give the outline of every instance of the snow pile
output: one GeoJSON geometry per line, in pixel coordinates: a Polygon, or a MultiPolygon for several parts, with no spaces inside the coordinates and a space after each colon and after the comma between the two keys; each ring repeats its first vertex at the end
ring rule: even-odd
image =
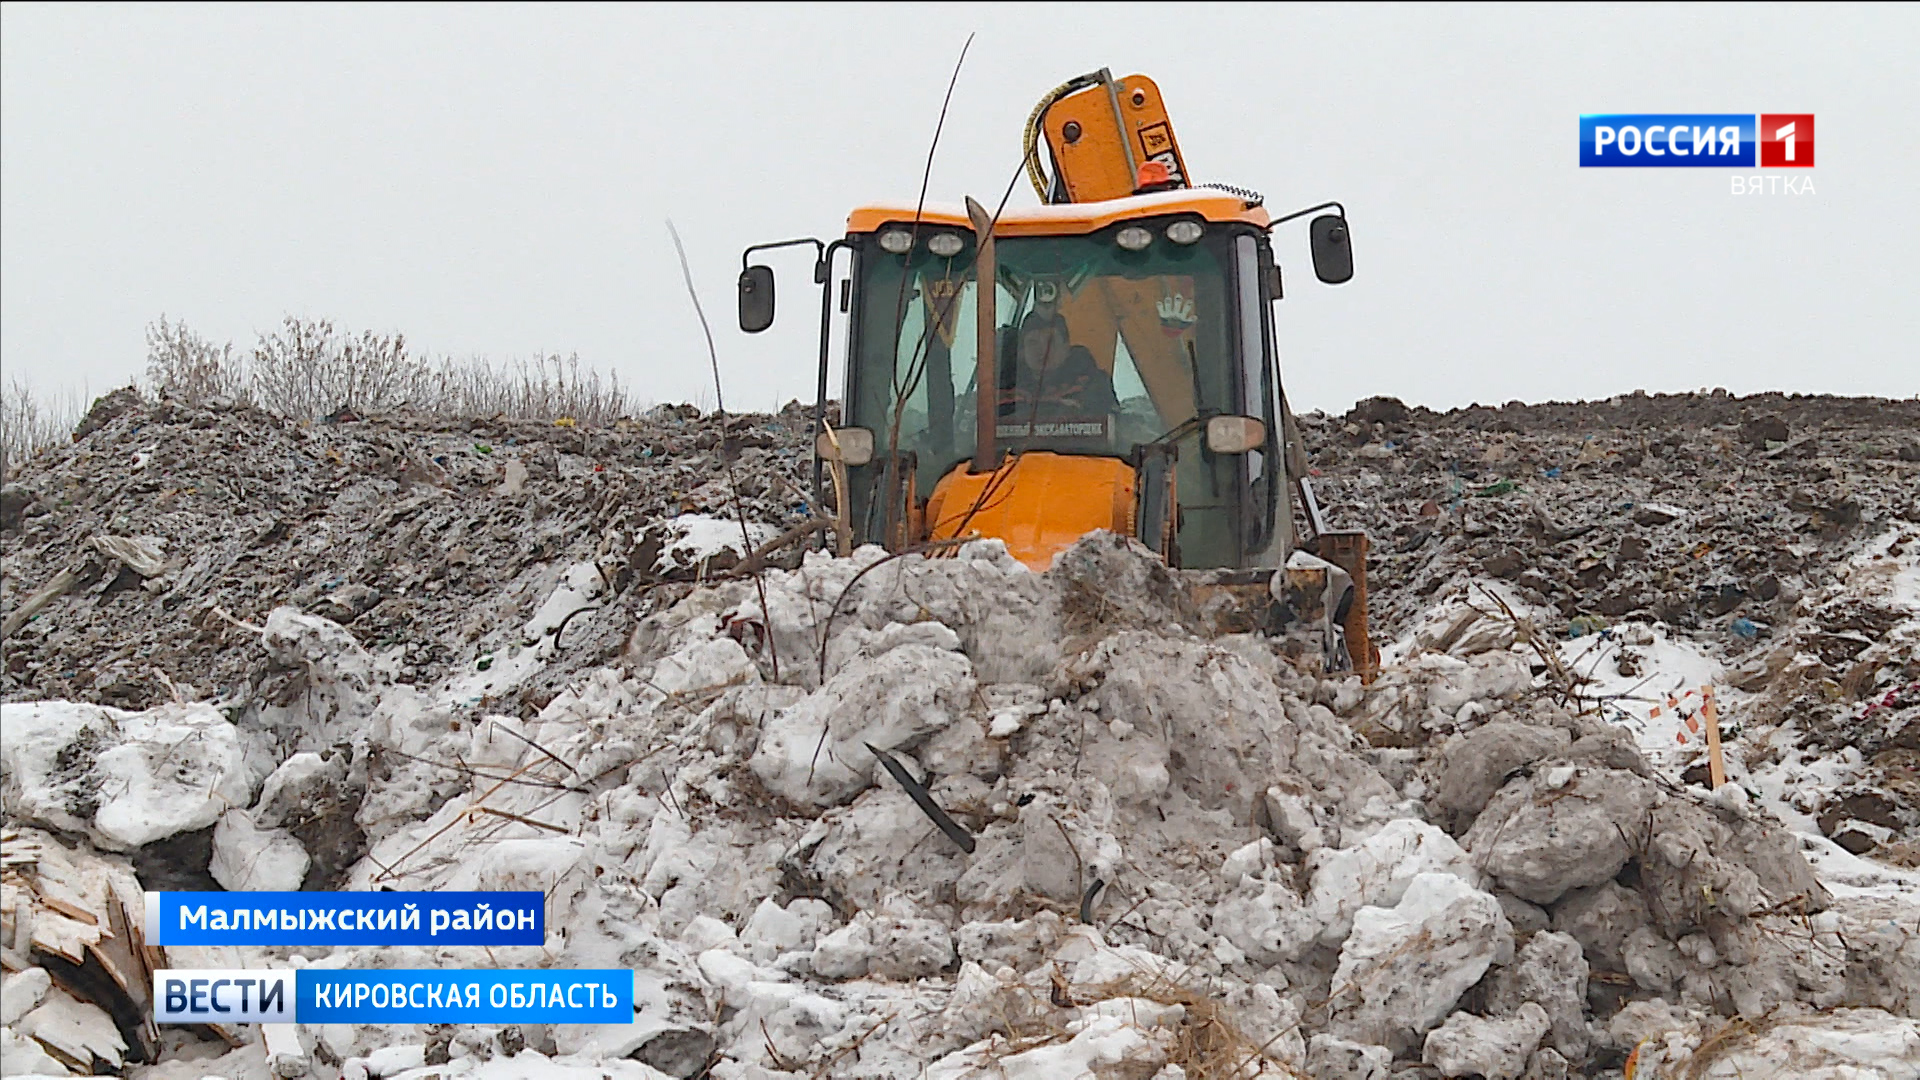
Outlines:
{"type": "MultiPolygon", "coordinates": [[[[403,682],[324,617],[274,612],[260,645],[306,675],[296,695],[229,720],[206,707],[166,706],[138,714],[58,703],[6,707],[6,814],[125,850],[186,830],[208,830],[214,879],[241,888],[541,889],[549,897],[546,947],[493,950],[492,965],[624,967],[635,973],[632,1025],[434,1029],[325,1026],[297,1032],[315,1075],[410,1077],[709,1076],[723,1080],[799,1077],[1378,1076],[1421,1062],[1447,1076],[1551,1076],[1698,1055],[1747,1069],[1773,1052],[1897,1076],[1920,987],[1920,908],[1907,899],[1823,884],[1795,832],[1733,787],[1709,797],[1661,770],[1626,728],[1568,706],[1539,680],[1529,643],[1492,633],[1455,652],[1415,644],[1371,690],[1302,672],[1268,639],[1199,633],[1180,579],[1130,543],[1099,533],[1034,575],[987,541],[940,559],[859,551],[696,589],[633,628],[614,663],[584,669],[537,711],[504,712],[462,672],[427,687],[403,682]],[[114,797],[152,808],[146,834],[128,830],[114,797]],[[1715,1037],[1729,1008],[1754,1023],[1744,1042],[1715,1037]]],[[[605,581],[563,568],[523,629],[524,656],[498,658],[509,680],[553,664],[549,630],[587,617],[605,581]]],[[[323,967],[467,967],[481,961],[452,948],[298,949],[302,962],[323,967]]],[[[217,1069],[265,1074],[259,1049],[241,1049],[217,1069]]]]}
{"type": "Polygon", "coordinates": [[[136,713],[100,706],[61,702],[0,705],[0,792],[4,793],[7,818],[85,835],[103,850],[127,851],[214,824],[228,806],[247,803],[250,784],[239,733],[216,709],[202,705],[170,705],[136,713]]]}
{"type": "Polygon", "coordinates": [[[775,537],[778,531],[760,522],[749,521],[743,526],[739,520],[704,514],[681,514],[649,528],[642,536],[642,544],[658,544],[659,550],[651,564],[651,572],[662,577],[680,574],[703,577],[714,571],[726,569],[744,559],[756,548],[775,537]]]}

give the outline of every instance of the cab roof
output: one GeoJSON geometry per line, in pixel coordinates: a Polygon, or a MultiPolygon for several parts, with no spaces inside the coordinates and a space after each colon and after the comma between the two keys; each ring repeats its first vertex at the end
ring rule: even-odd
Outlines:
{"type": "MultiPolygon", "coordinates": [[[[1271,222],[1267,210],[1237,195],[1210,189],[1185,189],[1090,203],[1074,203],[1006,208],[994,226],[995,236],[1072,235],[1091,233],[1128,219],[1188,213],[1216,223],[1241,222],[1265,229],[1271,222]]],[[[848,218],[848,234],[872,233],[889,224],[911,225],[915,219],[914,205],[878,204],[856,208],[848,218]]],[[[928,203],[918,214],[922,226],[955,227],[971,231],[971,224],[963,205],[928,203]]]]}

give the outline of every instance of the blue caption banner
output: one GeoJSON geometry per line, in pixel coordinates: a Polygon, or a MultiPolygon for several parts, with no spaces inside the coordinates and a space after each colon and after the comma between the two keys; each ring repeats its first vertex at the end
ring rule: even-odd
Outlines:
{"type": "Polygon", "coordinates": [[[324,970],[308,969],[179,969],[154,972],[154,1019],[158,1024],[335,1023],[368,1024],[509,1023],[631,1023],[633,1019],[633,976],[625,969],[556,970],[324,970]]]}
{"type": "Polygon", "coordinates": [[[443,1023],[499,1024],[508,1023],[631,1023],[633,1019],[633,974],[623,969],[577,970],[390,970],[386,971],[300,969],[296,974],[296,1015],[299,1023],[400,1024],[443,1023]]]}
{"type": "Polygon", "coordinates": [[[1580,167],[1752,167],[1757,163],[1756,114],[1597,114],[1580,116],[1580,167]]]}
{"type": "Polygon", "coordinates": [[[164,946],[185,945],[318,946],[409,945],[501,946],[545,944],[544,895],[536,891],[508,892],[179,892],[146,894],[147,942],[164,946]]]}

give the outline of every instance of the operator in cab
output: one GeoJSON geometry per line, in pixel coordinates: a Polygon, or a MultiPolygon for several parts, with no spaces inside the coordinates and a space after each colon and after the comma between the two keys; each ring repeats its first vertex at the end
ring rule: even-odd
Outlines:
{"type": "Polygon", "coordinates": [[[1089,348],[1072,344],[1069,324],[1063,315],[1043,309],[1030,312],[1021,322],[1015,342],[1016,363],[1011,366],[1011,379],[1002,379],[999,412],[1002,424],[1045,423],[1078,420],[1103,422],[1119,409],[1111,376],[1097,364],[1089,348]]]}

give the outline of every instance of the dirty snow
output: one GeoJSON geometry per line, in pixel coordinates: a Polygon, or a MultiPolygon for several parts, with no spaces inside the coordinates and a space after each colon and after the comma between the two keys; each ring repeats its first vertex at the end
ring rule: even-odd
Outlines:
{"type": "MultiPolygon", "coordinates": [[[[1822,741],[1830,719],[1897,741],[1919,579],[1910,524],[1828,535],[1807,552],[1846,569],[1765,610],[1725,588],[1709,562],[1738,530],[1685,491],[1659,491],[1601,439],[1563,455],[1580,484],[1632,484],[1635,498],[1581,494],[1541,507],[1540,547],[1591,545],[1570,509],[1605,505],[1653,536],[1647,553],[1548,549],[1535,560],[1633,609],[1573,624],[1550,574],[1530,575],[1473,516],[1523,524],[1534,512],[1465,490],[1437,516],[1404,499],[1388,524],[1430,529],[1454,554],[1382,548],[1380,622],[1395,638],[1380,679],[1325,678],[1285,639],[1203,633],[1173,576],[1136,546],[1095,535],[1034,575],[989,542],[941,558],[806,554],[749,581],[667,580],[712,556],[741,554],[736,520],[662,513],[500,571],[429,663],[356,610],[367,598],[329,579],[303,603],[197,616],[222,638],[220,671],[260,671],[256,689],[203,704],[150,701],[137,710],[53,700],[5,705],[5,816],[141,860],[203,837],[200,869],[228,887],[539,889],[548,894],[549,940],[479,958],[442,948],[241,950],[243,963],[332,967],[593,966],[634,971],[633,1025],[287,1029],[238,1049],[181,1031],[135,1077],[521,1078],[712,1077],[716,1080],[1393,1075],[1426,1065],[1446,1076],[1616,1075],[1629,1052],[1656,1075],[1903,1077],[1919,1074],[1920,882],[1887,853],[1901,841],[1891,743],[1862,752],[1822,741]],[[1711,793],[1697,777],[1701,748],[1667,699],[1706,684],[1718,689],[1732,785],[1711,793]],[[1686,602],[1735,606],[1707,621],[1642,597],[1641,558],[1702,577],[1686,602]],[[1888,800],[1896,816],[1839,829],[1832,795],[1844,788],[1888,800]],[[925,815],[874,751],[888,753],[965,834],[969,851],[925,815]],[[1877,628],[1879,643],[1833,636],[1841,622],[1877,628]]],[[[113,1054],[114,1024],[30,966],[4,982],[6,1064],[44,1067],[56,1042],[113,1054]]],[[[1435,436],[1378,439],[1400,422],[1367,405],[1343,429],[1325,417],[1306,425],[1351,494],[1345,513],[1387,507],[1435,436]]],[[[595,470],[527,452],[510,468],[468,461],[477,499],[531,501],[595,470]]],[[[1482,470],[1568,449],[1507,432],[1476,451],[1482,470]]],[[[1821,530],[1858,510],[1812,480],[1799,517],[1821,530]]],[[[193,546],[174,541],[158,567],[133,548],[92,550],[166,575],[192,571],[193,546]]],[[[68,607],[103,602],[90,594],[41,615],[30,663],[45,664],[68,607]]],[[[160,536],[140,521],[86,535],[160,536]]],[[[766,512],[754,544],[789,522],[766,512]]]]}

